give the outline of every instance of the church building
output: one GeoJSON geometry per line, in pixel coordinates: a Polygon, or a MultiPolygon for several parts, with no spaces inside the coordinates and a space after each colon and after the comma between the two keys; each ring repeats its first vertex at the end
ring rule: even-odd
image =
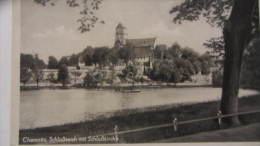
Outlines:
{"type": "Polygon", "coordinates": [[[114,48],[116,49],[120,49],[126,47],[127,49],[131,49],[132,55],[132,62],[138,65],[140,65],[144,67],[152,67],[153,60],[154,58],[153,53],[154,47],[155,49],[156,38],[153,37],[149,38],[130,39],[127,39],[126,36],[126,31],[125,33],[126,28],[120,23],[119,23],[116,28],[115,39],[114,48]]]}

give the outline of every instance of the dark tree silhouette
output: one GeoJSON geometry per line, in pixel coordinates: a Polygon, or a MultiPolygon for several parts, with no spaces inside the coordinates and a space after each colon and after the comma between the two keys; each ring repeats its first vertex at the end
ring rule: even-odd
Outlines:
{"type": "Polygon", "coordinates": [[[58,63],[57,59],[53,56],[49,56],[48,61],[48,67],[47,65],[48,69],[57,69],[58,67],[58,63]]]}
{"type": "MultiPolygon", "coordinates": [[[[192,21],[196,21],[202,16],[207,17],[207,22],[213,26],[223,28],[224,47],[225,53],[224,70],[224,74],[222,90],[221,110],[223,114],[227,114],[236,113],[238,110],[238,99],[239,81],[242,58],[243,51],[248,45],[251,39],[257,35],[259,31],[258,1],[256,0],[186,0],[178,6],[174,7],[170,12],[175,14],[174,22],[179,23],[185,20],[192,21]]],[[[233,125],[238,125],[239,121],[237,116],[227,119],[227,122],[233,125]]],[[[213,44],[216,41],[212,40],[213,44]]],[[[211,46],[216,46],[217,44],[213,45],[211,46]]]]}
{"type": "Polygon", "coordinates": [[[58,81],[61,82],[63,87],[67,86],[66,85],[69,81],[69,72],[67,66],[64,64],[63,64],[59,67],[58,74],[58,81]]]}

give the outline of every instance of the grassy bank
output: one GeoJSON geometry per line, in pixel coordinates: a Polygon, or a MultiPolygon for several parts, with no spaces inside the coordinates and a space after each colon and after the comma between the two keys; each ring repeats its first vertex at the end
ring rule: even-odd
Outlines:
{"type": "MultiPolygon", "coordinates": [[[[51,136],[61,136],[72,137],[74,136],[81,137],[99,135],[101,134],[113,132],[114,125],[118,125],[120,131],[125,130],[147,127],[148,126],[163,124],[171,122],[173,118],[173,116],[178,118],[179,121],[202,118],[210,116],[215,116],[218,110],[219,104],[219,101],[203,103],[188,105],[171,106],[171,105],[156,107],[148,109],[144,109],[128,110],[118,112],[113,116],[108,118],[102,117],[96,120],[92,121],[87,121],[83,122],[50,127],[33,129],[25,130],[20,130],[20,144],[24,144],[22,140],[24,137],[37,138],[47,138],[51,136]]],[[[178,132],[174,132],[173,127],[169,127],[126,134],[120,135],[120,143],[137,143],[148,142],[168,138],[181,136],[195,133],[205,131],[219,129],[219,127],[216,120],[210,120],[208,121],[198,122],[190,124],[185,124],[178,127],[178,132]]],[[[260,109],[260,95],[247,98],[241,98],[239,102],[240,111],[249,111],[251,110],[260,109]]],[[[247,115],[240,117],[242,124],[247,124],[260,121],[260,113],[255,114],[247,115]]]]}

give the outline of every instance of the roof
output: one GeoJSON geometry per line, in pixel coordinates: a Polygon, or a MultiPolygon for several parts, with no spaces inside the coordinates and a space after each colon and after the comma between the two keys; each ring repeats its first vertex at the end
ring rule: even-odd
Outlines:
{"type": "Polygon", "coordinates": [[[150,47],[134,47],[133,50],[133,56],[136,58],[143,58],[152,56],[152,51],[150,47]]]}
{"type": "Polygon", "coordinates": [[[123,23],[119,23],[116,28],[121,28],[125,29],[125,27],[121,24],[123,23]]]}
{"type": "Polygon", "coordinates": [[[129,45],[133,46],[134,47],[154,47],[156,38],[146,38],[142,39],[126,39],[126,44],[129,45]]]}

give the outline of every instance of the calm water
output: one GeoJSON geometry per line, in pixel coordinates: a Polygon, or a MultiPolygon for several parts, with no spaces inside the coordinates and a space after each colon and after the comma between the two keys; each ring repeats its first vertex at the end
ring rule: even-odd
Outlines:
{"type": "MultiPolygon", "coordinates": [[[[162,89],[142,89],[142,93],[123,93],[115,92],[112,90],[104,90],[102,91],[82,89],[56,90],[45,89],[41,90],[25,91],[21,91],[20,118],[20,128],[24,129],[57,125],[76,122],[93,119],[103,114],[124,109],[131,109],[147,107],[170,104],[190,103],[211,101],[220,99],[221,89],[217,88],[166,88],[162,89]]],[[[258,94],[258,91],[248,90],[240,90],[240,96],[258,94]]]]}

